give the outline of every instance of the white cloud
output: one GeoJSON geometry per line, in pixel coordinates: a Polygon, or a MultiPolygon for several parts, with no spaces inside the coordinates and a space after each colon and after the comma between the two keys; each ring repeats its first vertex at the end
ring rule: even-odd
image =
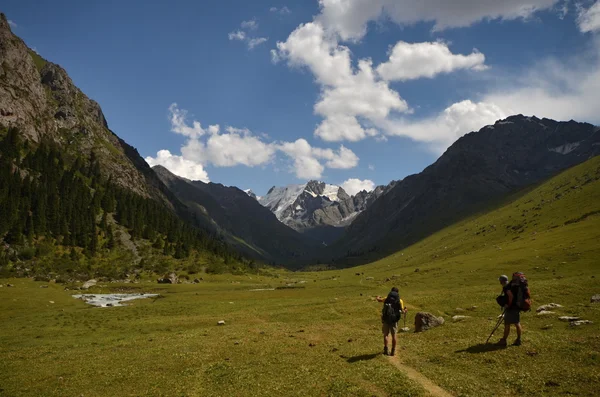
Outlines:
{"type": "Polygon", "coordinates": [[[268,41],[268,38],[264,37],[250,37],[247,32],[248,31],[256,30],[259,26],[256,20],[252,19],[253,20],[243,21],[241,24],[241,28],[246,30],[237,30],[229,33],[228,36],[230,41],[234,40],[239,41],[246,43],[248,50],[252,50],[256,47],[268,41]]]}
{"type": "Polygon", "coordinates": [[[347,140],[356,141],[378,134],[372,125],[385,118],[393,111],[403,112],[409,110],[405,101],[383,81],[379,80],[373,70],[371,59],[359,59],[357,71],[352,68],[350,51],[347,47],[339,45],[334,38],[327,37],[323,27],[317,23],[305,23],[292,32],[286,41],[277,43],[277,52],[271,54],[273,61],[286,60],[291,67],[309,67],[321,87],[321,95],[319,101],[314,107],[315,113],[323,117],[324,121],[316,128],[315,135],[327,141],[347,140]]]}
{"type": "Polygon", "coordinates": [[[254,19],[250,20],[241,22],[241,26],[243,29],[252,30],[256,30],[258,27],[259,26],[257,21],[254,19]]]}
{"type": "Polygon", "coordinates": [[[179,110],[177,103],[172,103],[169,108],[171,127],[171,131],[191,138],[196,138],[201,136],[205,134],[206,132],[202,127],[200,123],[196,121],[193,121],[192,126],[188,126],[186,122],[187,112],[186,110],[179,110]]]}
{"type": "Polygon", "coordinates": [[[204,169],[202,165],[186,159],[181,156],[172,155],[169,150],[159,150],[155,159],[149,156],[145,158],[146,162],[152,167],[158,165],[162,165],[174,174],[192,180],[199,180],[207,183],[210,181],[207,173],[204,169]]]}
{"type": "Polygon", "coordinates": [[[253,49],[257,46],[262,44],[266,42],[269,39],[267,38],[262,37],[258,37],[256,38],[252,38],[247,41],[248,49],[252,50],[253,49]]]}
{"type": "Polygon", "coordinates": [[[232,40],[245,41],[246,39],[246,34],[244,31],[238,30],[237,31],[231,32],[228,35],[230,41],[232,40]]]}
{"type": "Polygon", "coordinates": [[[578,25],[581,32],[595,32],[600,31],[600,0],[599,0],[588,9],[580,8],[579,13],[577,20],[578,25]]]}
{"type": "Polygon", "coordinates": [[[286,6],[285,6],[281,8],[273,7],[272,6],[269,10],[270,12],[275,13],[281,15],[287,15],[291,14],[291,10],[286,6]]]}
{"type": "Polygon", "coordinates": [[[376,70],[379,75],[384,79],[390,81],[399,81],[415,79],[424,77],[431,78],[441,73],[449,73],[461,69],[470,69],[478,71],[486,69],[485,62],[485,56],[475,49],[470,55],[454,54],[450,51],[446,43],[440,42],[432,42],[408,43],[400,40],[389,52],[389,60],[379,65],[376,70]]]}
{"type": "Polygon", "coordinates": [[[293,170],[298,178],[303,179],[313,179],[320,178],[325,168],[347,169],[355,167],[358,163],[359,159],[353,152],[342,145],[337,152],[330,149],[313,148],[305,139],[299,139],[294,142],[284,142],[279,145],[278,149],[294,160],[294,165],[293,170]],[[327,160],[324,166],[320,160],[327,160]]]}
{"type": "Polygon", "coordinates": [[[406,0],[320,0],[321,14],[316,18],[330,32],[338,35],[343,40],[359,40],[366,34],[368,22],[377,20],[381,18],[387,18],[400,25],[408,25],[423,21],[435,23],[434,30],[441,30],[454,27],[465,27],[480,21],[496,19],[511,20],[530,17],[537,11],[550,9],[561,0],[452,0],[424,0],[420,1],[406,0]]]}
{"type": "Polygon", "coordinates": [[[250,167],[266,164],[271,161],[275,151],[273,144],[263,142],[260,138],[253,136],[248,130],[228,129],[226,133],[215,132],[204,142],[197,139],[190,139],[181,150],[184,158],[192,160],[199,163],[207,164],[209,163],[219,167],[229,167],[239,165],[244,165],[250,167]]]}
{"type": "Polygon", "coordinates": [[[13,21],[12,20],[8,20],[8,23],[9,25],[12,29],[17,28],[18,25],[13,21]]]}
{"type": "Polygon", "coordinates": [[[386,121],[384,127],[385,132],[389,135],[407,137],[419,142],[426,142],[435,152],[442,152],[457,139],[466,133],[478,130],[487,124],[492,124],[497,120],[509,115],[500,107],[492,103],[481,102],[475,103],[469,100],[464,100],[448,107],[438,115],[433,117],[416,121],[411,121],[400,119],[386,121]]]}
{"type": "Polygon", "coordinates": [[[368,192],[372,191],[375,187],[375,183],[372,181],[367,179],[363,180],[352,178],[342,182],[341,186],[349,195],[354,196],[359,192],[365,190],[368,192]]]}
{"type": "Polygon", "coordinates": [[[375,170],[375,166],[371,164],[369,164],[368,167],[369,170],[373,171],[375,170]]]}
{"type": "Polygon", "coordinates": [[[360,160],[353,151],[341,145],[338,150],[313,147],[304,139],[299,139],[293,142],[270,142],[263,140],[269,137],[265,134],[255,135],[247,128],[226,127],[225,132],[221,132],[219,125],[211,125],[206,130],[202,128],[200,122],[193,120],[191,127],[186,119],[187,112],[173,103],[169,108],[170,113],[171,131],[187,136],[188,140],[181,148],[181,156],[172,155],[168,150],[159,151],[156,158],[148,157],[146,159],[151,165],[160,164],[170,169],[173,173],[192,179],[191,174],[201,180],[203,170],[202,165],[211,164],[218,167],[228,167],[240,165],[251,167],[268,164],[275,158],[277,153],[283,153],[294,161],[292,170],[298,178],[305,179],[319,178],[326,168],[339,169],[347,169],[355,167],[360,160]]]}

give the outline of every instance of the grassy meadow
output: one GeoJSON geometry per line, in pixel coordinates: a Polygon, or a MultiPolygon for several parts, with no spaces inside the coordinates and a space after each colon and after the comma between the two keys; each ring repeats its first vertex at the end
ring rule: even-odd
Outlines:
{"type": "MultiPolygon", "coordinates": [[[[424,396],[428,395],[497,396],[597,395],[600,388],[600,303],[590,303],[591,295],[600,294],[600,156],[514,197],[501,207],[462,221],[378,262],[349,269],[321,272],[278,272],[240,275],[204,275],[201,284],[160,285],[148,280],[135,284],[99,284],[88,292],[159,292],[160,298],[132,301],[127,307],[95,308],[71,297],[74,291],[64,291],[65,285],[21,279],[0,279],[0,363],[0,396],[424,396]],[[500,290],[497,276],[523,270],[529,278],[535,310],[522,315],[524,346],[499,349],[484,344],[500,311],[494,299],[500,290]],[[445,317],[446,324],[423,333],[400,333],[397,358],[383,357],[379,315],[381,306],[372,297],[386,294],[395,284],[410,309],[407,324],[412,330],[415,312],[423,310],[445,317]],[[537,316],[535,307],[552,302],[564,305],[553,314],[537,316]],[[575,327],[557,317],[576,316],[594,323],[575,327]],[[469,316],[463,321],[453,322],[453,315],[469,316]]],[[[496,342],[502,333],[500,328],[492,340],[496,342]]],[[[513,328],[509,342],[516,336],[513,328]]]]}

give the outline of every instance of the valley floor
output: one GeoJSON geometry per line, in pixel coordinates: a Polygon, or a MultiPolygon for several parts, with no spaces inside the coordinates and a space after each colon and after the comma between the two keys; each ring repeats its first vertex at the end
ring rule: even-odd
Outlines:
{"type": "Polygon", "coordinates": [[[424,395],[495,396],[597,395],[600,385],[600,303],[591,303],[592,296],[600,293],[600,157],[557,176],[502,207],[461,222],[381,261],[351,269],[310,273],[275,272],[271,275],[204,275],[201,284],[161,285],[148,281],[137,284],[100,284],[88,292],[141,292],[161,294],[158,298],[132,301],[128,307],[95,308],[73,298],[64,285],[20,279],[0,279],[0,396],[419,396],[424,395]],[[484,344],[500,312],[494,298],[501,291],[497,276],[523,270],[529,278],[535,308],[521,317],[524,328],[523,346],[500,349],[484,344]],[[386,294],[395,284],[410,308],[408,326],[414,329],[414,314],[421,310],[445,317],[446,324],[422,333],[399,334],[398,358],[383,357],[379,315],[381,306],[373,297],[386,294]],[[538,316],[535,309],[550,302],[563,305],[552,313],[538,316]],[[593,323],[576,326],[558,319],[562,316],[575,316],[593,323]],[[462,321],[453,322],[454,315],[468,316],[462,321]]]}

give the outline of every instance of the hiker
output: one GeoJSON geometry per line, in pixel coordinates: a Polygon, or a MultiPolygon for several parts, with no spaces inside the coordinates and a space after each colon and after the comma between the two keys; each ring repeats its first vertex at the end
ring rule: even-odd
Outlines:
{"type": "Polygon", "coordinates": [[[392,347],[389,353],[390,356],[394,356],[397,342],[398,321],[399,321],[403,312],[406,316],[407,308],[405,308],[403,300],[399,297],[399,291],[397,287],[393,287],[385,299],[378,295],[375,299],[379,302],[384,302],[381,318],[382,322],[382,329],[384,341],[384,355],[388,355],[388,334],[391,334],[392,340],[392,347]]]}
{"type": "Polygon", "coordinates": [[[508,283],[508,277],[503,275],[499,279],[503,287],[503,293],[506,297],[504,307],[504,321],[505,325],[503,337],[497,343],[498,346],[507,346],[507,340],[509,336],[511,324],[514,324],[517,332],[517,338],[513,343],[514,346],[521,346],[522,327],[520,321],[520,312],[530,310],[530,294],[527,281],[523,272],[517,272],[512,275],[512,280],[508,283]]]}

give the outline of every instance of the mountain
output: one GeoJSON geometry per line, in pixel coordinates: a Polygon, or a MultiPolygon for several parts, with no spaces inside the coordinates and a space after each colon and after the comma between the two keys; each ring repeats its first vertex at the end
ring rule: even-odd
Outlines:
{"type": "Polygon", "coordinates": [[[135,149],[110,130],[100,106],[78,89],[63,68],[42,58],[11,32],[6,16],[0,13],[0,166],[0,261],[18,262],[27,257],[46,269],[64,269],[63,263],[69,263],[71,271],[85,269],[103,274],[126,274],[143,267],[147,270],[167,270],[178,265],[171,260],[182,260],[196,254],[195,263],[205,263],[219,270],[242,263],[242,258],[227,247],[210,229],[210,224],[192,216],[188,208],[173,195],[135,149]],[[72,251],[71,260],[49,257],[72,251]],[[51,252],[43,260],[35,252],[51,252]],[[86,259],[77,259],[82,252],[86,259]]]}
{"type": "Polygon", "coordinates": [[[284,263],[289,266],[301,259],[306,258],[318,248],[318,244],[278,221],[274,214],[245,192],[235,187],[228,187],[221,184],[192,181],[176,176],[162,166],[154,166],[154,171],[173,193],[206,223],[210,223],[215,231],[224,236],[227,242],[249,256],[257,257],[275,263],[284,263]]]}
{"type": "Polygon", "coordinates": [[[300,232],[326,244],[333,242],[343,233],[345,227],[350,224],[357,215],[375,201],[388,187],[379,186],[372,192],[363,191],[354,196],[349,196],[342,187],[312,180],[305,184],[291,185],[284,187],[272,187],[267,194],[259,199],[259,203],[272,211],[281,222],[300,232]]]}
{"type": "Polygon", "coordinates": [[[468,134],[458,140],[433,164],[420,173],[406,177],[357,216],[341,239],[328,249],[328,254],[342,263],[349,264],[361,263],[401,249],[453,223],[490,205],[525,187],[538,183],[565,169],[583,162],[600,153],[600,128],[587,123],[565,122],[516,115],[468,134]]]}
{"type": "Polygon", "coordinates": [[[260,198],[259,196],[255,196],[257,195],[250,189],[245,189],[247,190],[243,190],[247,195],[256,200],[259,200],[260,198]]]}

